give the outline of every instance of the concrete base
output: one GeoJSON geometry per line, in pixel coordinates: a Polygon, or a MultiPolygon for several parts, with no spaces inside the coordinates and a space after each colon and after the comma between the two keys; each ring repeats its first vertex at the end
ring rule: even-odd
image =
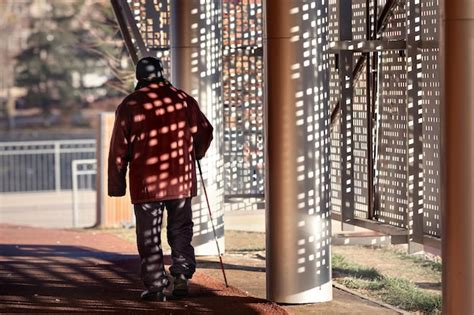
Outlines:
{"type": "Polygon", "coordinates": [[[363,232],[341,233],[333,233],[332,241],[332,245],[355,245],[370,246],[374,246],[391,245],[391,236],[387,235],[377,232],[370,231],[368,232],[363,232]]]}
{"type": "MultiPolygon", "coordinates": [[[[228,230],[244,231],[249,232],[265,232],[265,210],[253,210],[251,211],[231,211],[225,212],[225,229],[228,230]]],[[[369,232],[373,231],[364,228],[352,225],[344,224],[344,230],[340,221],[332,220],[331,225],[332,235],[337,234],[343,232],[348,233],[369,232]],[[351,231],[345,231],[346,228],[351,231]]]]}
{"type": "Polygon", "coordinates": [[[423,244],[415,243],[417,242],[410,241],[408,245],[408,253],[410,254],[423,253],[425,250],[425,248],[423,244]]]}

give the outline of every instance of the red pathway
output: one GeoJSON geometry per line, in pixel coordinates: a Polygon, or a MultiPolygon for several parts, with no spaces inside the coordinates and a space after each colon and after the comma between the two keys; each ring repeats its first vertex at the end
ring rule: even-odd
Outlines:
{"type": "Polygon", "coordinates": [[[252,297],[233,287],[227,288],[219,281],[197,271],[191,283],[190,296],[185,299],[162,302],[142,302],[138,297],[142,289],[138,274],[138,259],[134,245],[111,234],[101,232],[46,229],[0,225],[0,313],[11,312],[85,312],[89,313],[96,312],[133,313],[152,312],[160,314],[287,314],[285,310],[268,301],[252,297]]]}

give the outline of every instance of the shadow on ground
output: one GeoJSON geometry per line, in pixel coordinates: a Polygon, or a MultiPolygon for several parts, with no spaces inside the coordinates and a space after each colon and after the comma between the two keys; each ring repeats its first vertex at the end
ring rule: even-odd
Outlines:
{"type": "Polygon", "coordinates": [[[284,310],[265,300],[247,296],[237,289],[224,287],[221,283],[203,274],[196,274],[190,290],[190,298],[165,302],[143,302],[138,299],[142,287],[138,275],[138,257],[134,255],[103,252],[89,247],[61,245],[51,245],[5,244],[0,246],[1,267],[0,276],[0,311],[34,312],[99,312],[103,311],[124,312],[137,312],[156,311],[172,314],[263,314],[267,312],[285,314],[284,310]]]}

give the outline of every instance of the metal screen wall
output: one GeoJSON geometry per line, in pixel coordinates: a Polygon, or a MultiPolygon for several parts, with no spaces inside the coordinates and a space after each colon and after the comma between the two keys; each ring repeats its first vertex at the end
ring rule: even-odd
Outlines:
{"type": "MultiPolygon", "coordinates": [[[[221,16],[221,0],[209,0],[201,1],[193,0],[193,7],[190,13],[192,29],[191,35],[193,46],[190,74],[193,82],[193,88],[189,93],[198,100],[201,109],[214,127],[214,138],[205,158],[200,161],[202,167],[204,179],[212,210],[216,228],[216,232],[222,249],[224,248],[224,224],[223,219],[224,207],[224,181],[223,174],[224,170],[222,146],[223,141],[222,94],[221,80],[222,76],[222,57],[221,48],[222,42],[221,27],[222,23],[221,16]]],[[[193,211],[194,233],[193,242],[197,254],[214,253],[216,249],[213,240],[212,226],[209,218],[205,196],[200,181],[198,187],[198,194],[193,200],[193,211]],[[204,244],[197,248],[196,244],[204,244]]]]}
{"type": "MultiPolygon", "coordinates": [[[[341,0],[329,0],[325,5],[328,11],[329,44],[353,41],[324,61],[330,68],[329,95],[331,118],[331,209],[336,212],[352,211],[352,217],[369,218],[408,230],[414,241],[424,234],[440,237],[439,169],[440,94],[438,59],[439,15],[439,1],[359,0],[348,2],[341,0]],[[368,33],[377,44],[369,46],[368,33]],[[366,55],[370,51],[371,61],[368,69],[366,55]],[[369,162],[373,164],[373,188],[370,183],[372,171],[369,162]],[[370,98],[373,102],[369,109],[370,98]]],[[[196,57],[196,70],[204,63],[222,63],[221,84],[214,76],[211,90],[198,92],[204,98],[222,88],[222,98],[217,102],[223,105],[223,125],[222,153],[224,157],[224,193],[227,197],[250,201],[249,197],[261,197],[264,191],[263,122],[263,51],[262,44],[263,16],[262,0],[223,0],[218,2],[204,1],[199,12],[199,25],[207,20],[217,2],[223,7],[218,19],[212,22],[222,25],[222,33],[216,33],[211,25],[201,29],[198,40],[207,52],[196,57]]],[[[128,0],[146,46],[167,57],[169,44],[169,0],[128,0]]],[[[298,35],[309,40],[303,46],[305,60],[299,66],[308,71],[320,71],[320,68],[311,70],[308,63],[314,58],[309,34],[320,31],[322,24],[317,18],[316,1],[302,0],[294,14],[299,14],[304,27],[298,30],[298,35]]],[[[318,87],[307,79],[301,88],[302,102],[315,101],[318,87]]],[[[256,198],[244,206],[255,206],[256,198]]],[[[219,75],[210,73],[206,72],[207,77],[219,75]]]]}
{"type": "Polygon", "coordinates": [[[151,55],[158,57],[161,59],[164,65],[164,73],[168,78],[171,72],[170,53],[170,19],[169,0],[127,0],[130,9],[137,27],[137,31],[140,36],[135,38],[136,44],[139,52],[143,54],[143,50],[138,42],[142,40],[144,45],[151,55]]]}
{"type": "Polygon", "coordinates": [[[374,180],[374,215],[372,219],[409,230],[412,241],[422,241],[423,234],[440,237],[440,167],[439,152],[440,118],[440,92],[438,60],[439,56],[439,1],[381,1],[377,1],[377,23],[372,23],[372,32],[376,28],[376,40],[382,41],[381,46],[392,43],[403,43],[403,49],[390,49],[382,47],[368,49],[376,56],[377,64],[370,71],[376,71],[375,102],[371,134],[367,128],[367,89],[366,63],[359,64],[361,54],[357,42],[366,42],[367,16],[374,21],[374,1],[357,0],[351,2],[351,21],[341,21],[341,8],[348,4],[343,1],[333,0],[329,2],[330,41],[335,43],[349,39],[341,37],[344,25],[339,23],[352,23],[351,45],[345,51],[352,51],[353,78],[344,88],[340,76],[344,51],[330,57],[331,73],[330,87],[333,116],[331,134],[331,187],[333,211],[344,212],[344,205],[353,209],[355,217],[368,218],[368,136],[373,140],[374,180]],[[346,101],[343,90],[352,89],[351,110],[345,113],[344,105],[346,101]]]}
{"type": "Polygon", "coordinates": [[[225,192],[227,196],[257,195],[263,194],[264,186],[263,139],[263,51],[262,43],[263,35],[263,13],[262,0],[223,0],[223,84],[224,118],[224,160],[226,165],[225,172],[225,192]]]}
{"type": "MultiPolygon", "coordinates": [[[[342,164],[341,155],[342,140],[341,129],[341,115],[334,116],[331,126],[331,152],[330,156],[331,168],[331,199],[332,211],[341,212],[342,210],[342,195],[341,180],[342,176],[341,169],[342,164]]],[[[330,76],[329,88],[330,94],[329,104],[331,112],[336,112],[336,106],[340,100],[340,94],[339,73],[337,67],[339,57],[334,54],[329,54],[330,76]]],[[[339,40],[339,29],[338,17],[339,11],[338,0],[330,0],[328,5],[329,15],[329,42],[335,42],[339,40]]]]}
{"type": "MultiPolygon", "coordinates": [[[[405,52],[393,51],[383,51],[380,56],[379,75],[379,111],[380,127],[378,131],[378,156],[376,167],[379,172],[377,192],[378,198],[378,220],[396,226],[408,228],[407,185],[408,184],[407,171],[408,154],[407,147],[407,92],[406,78],[407,74],[405,52]]],[[[397,5],[393,11],[393,16],[389,20],[386,28],[380,37],[390,40],[406,40],[406,13],[404,5],[397,5]]]]}
{"type": "Polygon", "coordinates": [[[440,196],[441,191],[440,186],[440,125],[441,121],[440,116],[441,101],[440,90],[440,70],[439,66],[440,60],[439,55],[440,51],[439,46],[439,0],[425,0],[420,2],[421,10],[421,40],[425,42],[431,41],[435,44],[428,47],[421,48],[420,53],[417,57],[421,66],[419,73],[422,79],[420,81],[421,106],[423,118],[423,135],[422,139],[423,147],[423,174],[423,207],[424,223],[423,230],[425,234],[441,237],[441,229],[440,225],[441,221],[440,196]]]}
{"type": "MultiPolygon", "coordinates": [[[[353,83],[352,103],[353,145],[353,174],[354,178],[353,183],[354,200],[353,204],[354,210],[354,216],[359,217],[367,217],[368,193],[368,183],[367,179],[368,169],[367,130],[367,112],[366,103],[367,95],[366,64],[360,72],[353,83]]],[[[366,37],[366,13],[365,0],[356,0],[352,2],[352,35],[354,40],[364,40],[366,37]]],[[[355,67],[359,58],[361,57],[361,53],[355,53],[353,60],[353,67],[355,67]]]]}

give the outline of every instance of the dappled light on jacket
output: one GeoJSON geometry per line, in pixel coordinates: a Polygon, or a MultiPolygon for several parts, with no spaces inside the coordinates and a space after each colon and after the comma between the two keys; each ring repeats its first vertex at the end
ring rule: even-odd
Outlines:
{"type": "Polygon", "coordinates": [[[184,198],[196,195],[197,187],[195,160],[203,157],[212,140],[212,126],[201,112],[195,100],[184,92],[172,86],[168,81],[157,83],[152,83],[136,91],[124,99],[117,109],[116,116],[109,154],[109,170],[108,187],[110,196],[124,196],[126,189],[126,175],[128,166],[130,166],[129,178],[131,198],[134,204],[154,201],[184,198]]]}

